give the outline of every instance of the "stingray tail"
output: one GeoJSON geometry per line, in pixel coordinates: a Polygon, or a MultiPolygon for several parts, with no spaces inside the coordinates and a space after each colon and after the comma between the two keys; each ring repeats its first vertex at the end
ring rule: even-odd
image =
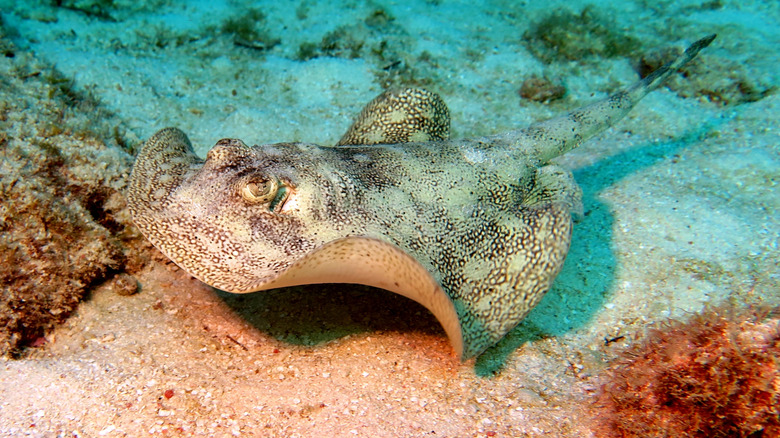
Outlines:
{"type": "Polygon", "coordinates": [[[716,35],[712,34],[695,42],[689,47],[679,57],[659,68],[645,78],[626,89],[597,102],[575,110],[566,115],[531,125],[527,128],[510,133],[516,138],[510,140],[525,145],[526,151],[531,147],[531,153],[537,156],[541,162],[546,162],[577,147],[583,142],[608,128],[622,118],[647,94],[658,87],[676,71],[694,58],[698,53],[715,39],[716,35]]]}
{"type": "Polygon", "coordinates": [[[708,46],[716,38],[717,34],[712,34],[695,42],[686,49],[684,53],[674,60],[657,69],[633,86],[627,92],[635,92],[639,94],[637,100],[656,88],[660,85],[674,72],[681,68],[693,59],[704,48],[708,46]]]}

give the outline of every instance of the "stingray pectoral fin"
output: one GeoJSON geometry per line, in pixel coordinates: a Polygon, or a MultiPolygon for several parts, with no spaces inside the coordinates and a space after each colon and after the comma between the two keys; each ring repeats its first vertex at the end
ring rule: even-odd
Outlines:
{"type": "Polygon", "coordinates": [[[459,319],[454,304],[439,284],[423,266],[412,257],[394,245],[375,238],[352,236],[338,239],[325,244],[298,260],[274,279],[253,287],[249,290],[232,292],[250,292],[275,288],[309,284],[338,283],[347,283],[367,285],[391,291],[416,301],[433,313],[445,330],[456,353],[461,357],[463,353],[463,341],[459,319]]]}
{"type": "Polygon", "coordinates": [[[157,245],[160,233],[158,226],[158,217],[169,209],[171,195],[186,179],[188,172],[202,162],[196,155],[186,134],[177,128],[166,128],[159,131],[147,140],[137,157],[131,173],[127,194],[128,206],[135,223],[147,238],[157,245]]]}
{"type": "Polygon", "coordinates": [[[464,346],[463,358],[467,359],[480,354],[489,347],[495,344],[527,316],[549,289],[563,265],[570,243],[572,224],[571,214],[565,204],[555,203],[535,206],[523,206],[515,218],[506,220],[503,226],[510,230],[514,238],[502,240],[487,248],[467,263],[468,272],[477,273],[467,277],[461,287],[461,293],[455,303],[460,309],[464,346]]]}
{"type": "Polygon", "coordinates": [[[522,202],[521,208],[533,208],[546,205],[557,204],[561,205],[570,211],[576,217],[583,215],[582,196],[582,191],[569,170],[554,164],[550,164],[537,169],[533,175],[534,181],[531,189],[524,198],[522,202]]]}
{"type": "Polygon", "coordinates": [[[449,110],[440,96],[427,90],[415,88],[389,89],[371,101],[364,109],[336,146],[391,144],[445,140],[449,138],[450,124],[449,110]]]}

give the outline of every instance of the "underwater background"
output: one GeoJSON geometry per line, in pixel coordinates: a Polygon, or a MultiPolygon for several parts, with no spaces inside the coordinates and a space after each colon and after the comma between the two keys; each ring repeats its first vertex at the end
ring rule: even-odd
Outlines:
{"type": "Polygon", "coordinates": [[[0,182],[2,189],[0,339],[0,435],[7,436],[612,436],[778,436],[780,432],[780,315],[780,213],[780,136],[777,93],[780,58],[780,3],[767,1],[367,1],[260,1],[0,0],[0,182]],[[176,267],[150,245],[133,226],[123,198],[134,156],[145,139],[161,128],[174,125],[187,133],[201,157],[222,137],[240,138],[249,145],[296,140],[332,146],[367,102],[390,86],[416,86],[439,93],[450,108],[453,139],[514,130],[592,102],[637,81],[694,41],[712,33],[719,35],[688,67],[642,101],[622,122],[554,162],[572,170],[583,190],[584,213],[575,224],[569,256],[551,291],[518,327],[474,362],[459,364],[436,320],[422,307],[389,293],[346,285],[325,285],[236,296],[212,290],[176,267]]]}

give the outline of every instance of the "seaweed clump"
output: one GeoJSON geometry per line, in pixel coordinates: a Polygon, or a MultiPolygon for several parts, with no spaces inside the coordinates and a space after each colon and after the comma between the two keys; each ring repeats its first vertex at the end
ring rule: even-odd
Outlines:
{"type": "Polygon", "coordinates": [[[599,436],[643,437],[780,437],[780,311],[721,310],[711,310],[695,316],[686,322],[668,322],[665,326],[651,331],[645,342],[628,350],[607,372],[597,400],[599,436]]]}
{"type": "Polygon", "coordinates": [[[526,46],[534,56],[547,62],[567,60],[579,60],[590,57],[612,58],[629,55],[640,46],[639,40],[618,30],[618,26],[612,21],[597,12],[593,5],[588,5],[578,13],[562,8],[555,9],[539,21],[533,23],[523,36],[526,46]]]}

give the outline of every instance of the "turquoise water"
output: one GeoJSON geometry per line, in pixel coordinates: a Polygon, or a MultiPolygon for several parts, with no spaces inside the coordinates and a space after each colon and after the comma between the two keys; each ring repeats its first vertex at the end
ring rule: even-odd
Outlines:
{"type": "MultiPolygon", "coordinates": [[[[452,137],[473,137],[516,129],[590,103],[636,81],[671,50],[678,50],[706,34],[717,33],[719,38],[683,73],[649,96],[620,124],[555,162],[571,170],[583,190],[584,214],[575,224],[569,256],[551,291],[521,325],[476,362],[477,375],[528,374],[534,366],[528,352],[547,339],[559,343],[565,357],[593,352],[606,360],[616,357],[615,345],[633,345],[647,327],[670,319],[680,320],[719,304],[779,306],[780,296],[779,210],[780,146],[777,93],[780,8],[775,2],[599,2],[435,1],[403,2],[247,2],[97,1],[25,2],[0,0],[4,30],[19,49],[16,59],[34,55],[41,64],[55,67],[77,92],[91,94],[100,106],[83,109],[99,131],[115,125],[117,134],[104,136],[109,146],[131,153],[157,129],[173,125],[187,132],[202,157],[220,137],[242,138],[248,145],[295,140],[334,145],[364,104],[387,87],[413,85],[440,93],[452,113],[452,137]],[[566,91],[548,102],[521,96],[523,85],[531,77],[545,77],[566,91]],[[606,346],[604,339],[622,339],[606,346]]],[[[532,433],[507,419],[506,433],[532,433]]]]}

